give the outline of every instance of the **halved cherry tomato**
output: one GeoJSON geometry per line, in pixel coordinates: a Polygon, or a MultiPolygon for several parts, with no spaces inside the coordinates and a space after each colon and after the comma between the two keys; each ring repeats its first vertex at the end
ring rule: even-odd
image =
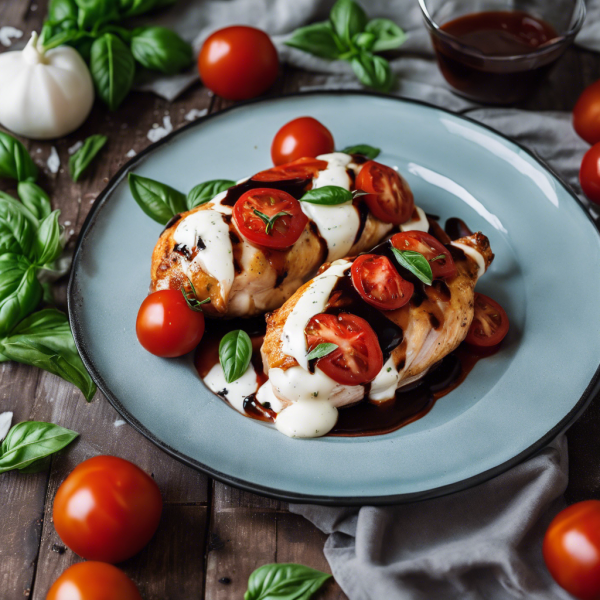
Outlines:
{"type": "Polygon", "coordinates": [[[600,80],[592,84],[583,91],[576,104],[573,111],[573,125],[576,132],[586,141],[591,144],[595,144],[600,142],[600,80]]]}
{"type": "Polygon", "coordinates": [[[266,33],[256,28],[245,26],[231,26],[216,31],[209,36],[204,43],[198,57],[198,66],[201,79],[208,88],[218,95],[230,100],[240,100],[252,98],[265,92],[274,82],[277,76],[279,63],[277,51],[270,38],[266,33]]]}
{"type": "Polygon", "coordinates": [[[550,524],[546,532],[543,543],[543,556],[550,573],[557,583],[571,594],[581,600],[600,600],[600,501],[590,500],[573,504],[559,513],[550,524]]]}
{"type": "Polygon", "coordinates": [[[397,224],[402,224],[411,218],[414,208],[414,200],[412,192],[406,180],[393,169],[375,161],[368,161],[361,169],[356,179],[356,188],[369,193],[364,198],[373,215],[383,222],[397,224]]]}
{"type": "Polygon", "coordinates": [[[358,257],[354,262],[351,269],[352,282],[355,288],[363,299],[368,303],[382,310],[395,310],[408,303],[414,291],[414,285],[402,278],[391,262],[387,257],[373,254],[366,254],[358,257]]]}
{"type": "Polygon", "coordinates": [[[596,203],[600,203],[600,143],[597,143],[588,150],[584,156],[581,164],[579,176],[581,186],[588,199],[596,203]]]}
{"type": "Polygon", "coordinates": [[[45,599],[47,600],[143,600],[135,584],[119,569],[107,563],[90,561],[75,564],[64,571],[51,587],[45,599]]]}
{"type": "Polygon", "coordinates": [[[311,117],[301,117],[287,123],[278,131],[273,140],[271,148],[271,155],[274,165],[281,165],[305,157],[315,157],[333,152],[335,147],[333,136],[325,126],[317,120],[311,117]]]}
{"type": "Polygon", "coordinates": [[[138,312],[136,323],[136,331],[139,342],[148,351],[160,357],[176,357],[184,355],[194,349],[202,338],[205,326],[203,313],[192,310],[187,304],[181,290],[162,290],[148,295],[142,303],[138,312]]]}
{"type": "Polygon", "coordinates": [[[272,248],[281,249],[289,247],[297,241],[308,222],[308,218],[302,211],[300,204],[296,199],[285,191],[267,188],[257,188],[245,192],[237,201],[233,210],[233,216],[240,233],[252,243],[272,248]],[[261,213],[270,219],[280,213],[285,213],[275,219],[271,227],[256,213],[261,213]]]}
{"type": "Polygon", "coordinates": [[[151,477],[131,462],[114,456],[96,456],[79,464],[62,483],[55,496],[53,507],[54,526],[62,541],[77,554],[87,559],[113,563],[118,563],[135,555],[148,543],[157,529],[162,510],[162,499],[158,486],[151,477]]]}
{"type": "Polygon", "coordinates": [[[429,261],[434,279],[450,278],[456,275],[457,271],[456,266],[448,249],[434,237],[427,233],[419,231],[408,231],[396,234],[391,238],[391,242],[394,247],[403,251],[407,250],[419,252],[429,261]]]}
{"type": "Polygon", "coordinates": [[[253,181],[266,182],[271,182],[298,179],[307,179],[314,178],[320,170],[325,170],[329,164],[325,161],[319,160],[312,158],[304,157],[295,161],[260,172],[251,178],[253,181]]]}
{"type": "Polygon", "coordinates": [[[481,293],[475,293],[475,308],[474,317],[465,340],[469,344],[480,347],[489,347],[497,345],[503,340],[507,333],[509,328],[509,321],[506,312],[497,302],[481,293]]]}
{"type": "Polygon", "coordinates": [[[383,356],[376,334],[366,320],[352,314],[342,313],[335,315],[322,313],[312,317],[305,330],[309,352],[322,343],[333,343],[339,347],[329,354],[319,359],[317,365],[323,372],[337,382],[344,385],[357,385],[370,382],[376,377],[383,365],[383,356]]]}

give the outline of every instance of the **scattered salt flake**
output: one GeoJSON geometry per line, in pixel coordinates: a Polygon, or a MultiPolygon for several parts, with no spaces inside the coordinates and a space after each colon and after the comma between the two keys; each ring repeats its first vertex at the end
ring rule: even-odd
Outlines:
{"type": "Polygon", "coordinates": [[[83,141],[79,141],[69,148],[68,147],[68,151],[69,155],[71,155],[78,151],[83,145],[83,141]]]}
{"type": "Polygon", "coordinates": [[[2,441],[6,436],[11,426],[13,416],[13,412],[7,411],[9,412],[4,412],[0,414],[0,441],[2,441]]]}
{"type": "Polygon", "coordinates": [[[37,11],[38,7],[36,4],[32,4],[30,8],[31,11],[33,12],[37,11]]]}
{"type": "Polygon", "coordinates": [[[12,44],[12,39],[19,39],[23,36],[23,32],[20,30],[10,26],[4,26],[0,28],[0,43],[6,47],[10,47],[12,44]]]}
{"type": "Polygon", "coordinates": [[[47,160],[47,165],[48,169],[51,173],[56,174],[60,167],[60,159],[55,146],[51,148],[50,156],[47,160]]]}
{"type": "Polygon", "coordinates": [[[41,148],[37,148],[36,150],[36,154],[37,152],[38,154],[42,152],[42,149],[41,148]]]}
{"type": "Polygon", "coordinates": [[[75,232],[74,229],[72,229],[69,231],[69,235],[71,236],[74,235],[75,232]]]}
{"type": "Polygon", "coordinates": [[[185,120],[189,121],[193,121],[200,117],[202,117],[206,115],[208,111],[208,109],[204,109],[200,110],[194,108],[189,111],[185,116],[185,120]]]}
{"type": "Polygon", "coordinates": [[[68,226],[67,227],[71,225],[71,221],[65,221],[64,224],[64,226],[68,226]]]}
{"type": "Polygon", "coordinates": [[[126,424],[125,420],[119,419],[115,421],[114,424],[115,427],[120,427],[126,424]]]}
{"type": "Polygon", "coordinates": [[[133,149],[131,149],[126,153],[126,157],[131,158],[135,156],[136,156],[137,152],[133,149]]]}
{"type": "Polygon", "coordinates": [[[152,129],[147,132],[147,138],[153,143],[163,138],[169,134],[173,129],[170,116],[165,116],[163,119],[163,125],[162,127],[155,123],[152,129]]]}

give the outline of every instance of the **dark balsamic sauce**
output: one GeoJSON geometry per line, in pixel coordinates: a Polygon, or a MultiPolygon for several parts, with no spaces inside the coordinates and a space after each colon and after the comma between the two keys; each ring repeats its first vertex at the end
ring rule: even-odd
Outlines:
{"type": "Polygon", "coordinates": [[[258,181],[251,178],[230,188],[221,203],[228,206],[233,206],[242,195],[248,191],[253,189],[266,188],[281,190],[287,192],[296,199],[299,200],[308,188],[312,181],[312,178],[298,178],[276,181],[258,181]]]}

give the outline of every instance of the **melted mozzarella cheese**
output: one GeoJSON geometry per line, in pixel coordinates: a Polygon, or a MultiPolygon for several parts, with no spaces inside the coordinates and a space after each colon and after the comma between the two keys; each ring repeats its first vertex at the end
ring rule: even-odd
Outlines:
{"type": "Polygon", "coordinates": [[[450,244],[456,247],[463,251],[466,255],[473,259],[478,265],[478,272],[477,277],[480,278],[486,271],[486,267],[485,260],[482,254],[478,251],[469,245],[454,241],[450,244]]]}
{"type": "Polygon", "coordinates": [[[400,379],[400,375],[391,356],[383,366],[381,370],[371,384],[369,395],[369,400],[376,402],[380,402],[394,398],[400,379]]]}
{"type": "Polygon", "coordinates": [[[267,402],[273,412],[279,413],[283,409],[283,405],[280,399],[274,394],[272,385],[269,380],[259,388],[256,397],[257,401],[264,406],[267,402]]]}
{"type": "Polygon", "coordinates": [[[288,437],[297,438],[311,438],[323,436],[332,429],[337,421],[338,413],[337,409],[326,400],[311,399],[313,400],[303,400],[292,404],[279,413],[276,419],[275,423],[276,429],[288,437]]]}
{"type": "Polygon", "coordinates": [[[429,228],[429,224],[425,212],[419,207],[415,205],[416,212],[418,213],[418,219],[411,219],[400,226],[400,231],[417,231],[428,232],[429,228]]]}
{"type": "Polygon", "coordinates": [[[209,372],[204,379],[205,385],[213,392],[226,398],[229,403],[237,410],[241,413],[245,414],[243,404],[246,397],[258,391],[258,383],[256,373],[251,362],[245,373],[238,379],[231,383],[227,383],[225,377],[221,364],[217,363],[209,372]]]}

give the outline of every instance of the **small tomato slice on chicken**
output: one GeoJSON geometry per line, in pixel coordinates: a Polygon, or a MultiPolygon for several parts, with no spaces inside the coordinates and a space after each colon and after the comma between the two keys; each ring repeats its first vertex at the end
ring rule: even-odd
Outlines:
{"type": "Polygon", "coordinates": [[[391,239],[391,244],[397,249],[403,251],[414,251],[418,252],[424,256],[430,264],[432,271],[433,279],[451,278],[456,275],[457,269],[452,257],[447,248],[433,236],[427,233],[419,231],[408,231],[396,234],[391,239]]]}
{"type": "Polygon", "coordinates": [[[465,340],[469,344],[479,347],[489,347],[497,345],[503,340],[507,333],[509,328],[509,322],[507,314],[504,310],[497,302],[481,293],[475,293],[475,308],[474,317],[465,340]]]}
{"type": "Polygon", "coordinates": [[[326,169],[329,164],[325,161],[313,158],[304,157],[292,162],[274,167],[270,169],[260,172],[251,178],[253,181],[264,182],[269,182],[284,181],[298,179],[310,179],[315,177],[319,171],[326,169]]]}

